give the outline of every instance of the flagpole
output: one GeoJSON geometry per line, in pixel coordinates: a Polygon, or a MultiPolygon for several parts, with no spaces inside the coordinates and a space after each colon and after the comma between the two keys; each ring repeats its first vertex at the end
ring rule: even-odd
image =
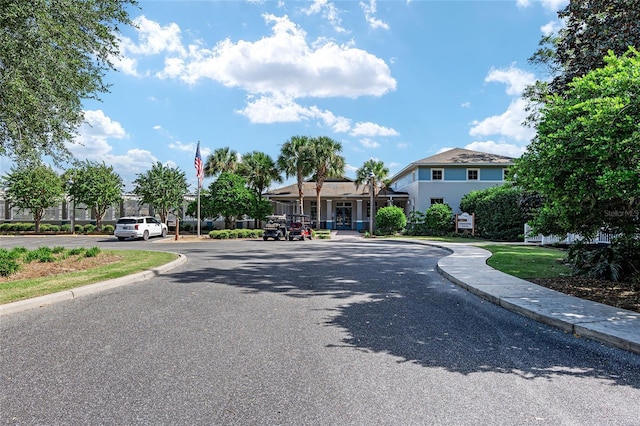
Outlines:
{"type": "Polygon", "coordinates": [[[201,228],[200,209],[200,185],[198,185],[197,198],[198,196],[197,203],[197,237],[200,238],[201,232],[201,228]]]}

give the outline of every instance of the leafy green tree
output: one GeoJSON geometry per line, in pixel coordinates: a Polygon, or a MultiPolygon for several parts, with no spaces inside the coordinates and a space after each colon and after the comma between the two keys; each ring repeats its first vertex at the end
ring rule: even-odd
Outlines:
{"type": "Polygon", "coordinates": [[[207,177],[214,177],[224,172],[235,173],[239,163],[238,158],[238,153],[228,147],[217,148],[212,154],[210,154],[207,158],[204,164],[204,175],[207,177]]]}
{"type": "Polygon", "coordinates": [[[248,187],[253,190],[257,198],[254,211],[256,213],[251,215],[255,220],[255,227],[257,227],[257,222],[271,213],[271,204],[267,201],[269,205],[269,209],[265,209],[263,202],[262,195],[265,190],[270,187],[272,183],[277,182],[281,183],[283,181],[278,168],[274,160],[268,155],[259,151],[253,151],[242,156],[242,160],[238,167],[238,173],[246,179],[248,187]],[[263,214],[266,211],[270,212],[263,214]]]}
{"type": "Polygon", "coordinates": [[[376,215],[376,230],[383,235],[389,235],[404,229],[407,223],[407,219],[402,208],[395,206],[387,206],[379,209],[376,215]]]}
{"type": "Polygon", "coordinates": [[[185,195],[188,191],[188,185],[185,173],[177,168],[166,166],[159,162],[156,162],[149,171],[138,175],[134,182],[135,187],[133,192],[140,197],[139,204],[149,204],[159,211],[161,221],[166,223],[169,212],[177,212],[183,205],[185,195]]]}
{"type": "Polygon", "coordinates": [[[278,167],[284,172],[287,178],[294,176],[296,177],[299,197],[300,214],[304,214],[304,195],[303,186],[304,180],[313,173],[313,165],[310,146],[311,142],[309,137],[305,136],[294,136],[282,145],[280,154],[277,160],[278,167]]]}
{"type": "Polygon", "coordinates": [[[569,83],[576,77],[582,77],[590,71],[605,66],[604,58],[610,50],[619,56],[623,55],[630,46],[640,48],[640,10],[637,0],[591,0],[587,1],[571,1],[557,14],[566,24],[557,35],[544,36],[541,40],[539,50],[530,58],[530,62],[546,66],[553,79],[550,84],[551,93],[560,93],[567,89],[569,83]]]}
{"type": "Polygon", "coordinates": [[[117,174],[112,166],[107,166],[104,162],[100,163],[87,160],[74,168],[67,170],[64,175],[65,180],[69,180],[68,193],[76,203],[81,203],[87,206],[91,211],[96,220],[96,225],[98,232],[102,231],[102,219],[109,207],[118,205],[122,198],[123,184],[122,178],[117,174]]]}
{"type": "Polygon", "coordinates": [[[357,188],[361,185],[368,185],[370,189],[373,186],[373,195],[374,201],[370,207],[370,217],[375,219],[375,199],[377,196],[379,190],[385,183],[389,174],[389,169],[385,166],[383,161],[379,160],[370,159],[365,162],[361,168],[357,169],[355,183],[357,188]]]}
{"type": "Polygon", "coordinates": [[[118,26],[131,24],[127,11],[128,7],[137,4],[135,0],[52,1],[48,0],[0,0],[0,155],[7,156],[16,161],[33,160],[47,155],[57,161],[70,159],[71,155],[65,145],[77,132],[77,128],[83,119],[83,99],[98,99],[98,95],[108,91],[108,86],[103,80],[106,70],[114,69],[111,60],[118,55],[118,26]]]}
{"type": "Polygon", "coordinates": [[[320,203],[322,186],[328,177],[339,177],[344,173],[345,165],[345,158],[340,154],[342,151],[342,144],[326,136],[311,138],[310,145],[312,166],[315,174],[316,190],[316,204],[318,213],[316,227],[320,229],[320,203]]]}
{"type": "Polygon", "coordinates": [[[583,77],[574,79],[563,94],[550,96],[540,111],[540,120],[537,124],[537,136],[520,159],[516,160],[515,183],[528,192],[540,194],[542,201],[533,223],[535,230],[544,233],[574,233],[591,238],[603,227],[628,235],[638,234],[640,228],[640,97],[640,54],[632,48],[620,58],[611,53],[605,59],[606,66],[589,72],[583,77]]]}
{"type": "Polygon", "coordinates": [[[246,186],[246,180],[240,175],[224,172],[219,175],[218,179],[210,184],[206,204],[211,207],[211,211],[206,212],[213,217],[223,216],[225,221],[225,227],[231,229],[235,228],[235,219],[251,212],[255,197],[254,193],[246,186]]]}
{"type": "Polygon", "coordinates": [[[48,166],[38,163],[35,165],[25,165],[12,169],[7,175],[3,177],[3,182],[8,188],[5,195],[7,202],[13,207],[17,207],[20,211],[28,210],[33,216],[35,223],[35,231],[40,232],[40,223],[46,213],[46,209],[56,206],[61,202],[64,194],[64,187],[60,176],[48,166]]]}

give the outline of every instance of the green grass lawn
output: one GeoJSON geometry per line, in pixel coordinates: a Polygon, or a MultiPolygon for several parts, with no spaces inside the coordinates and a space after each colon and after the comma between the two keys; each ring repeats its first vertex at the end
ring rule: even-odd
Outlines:
{"type": "Polygon", "coordinates": [[[117,262],[86,270],[60,274],[32,279],[25,279],[0,283],[0,304],[36,297],[120,277],[157,267],[175,260],[178,256],[172,253],[134,250],[110,250],[103,253],[118,255],[122,257],[117,262]]]}
{"type": "Polygon", "coordinates": [[[522,245],[494,244],[480,245],[480,247],[492,252],[492,256],[487,260],[487,264],[496,269],[506,273],[523,279],[542,278],[551,278],[563,275],[570,275],[571,269],[563,264],[562,260],[565,256],[565,252],[559,249],[535,246],[522,245]]]}

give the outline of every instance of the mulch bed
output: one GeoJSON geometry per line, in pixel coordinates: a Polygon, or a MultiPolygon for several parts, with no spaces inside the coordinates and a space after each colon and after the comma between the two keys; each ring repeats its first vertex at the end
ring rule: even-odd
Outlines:
{"type": "Polygon", "coordinates": [[[575,276],[571,277],[560,277],[544,279],[531,279],[527,280],[542,286],[567,294],[581,298],[640,313],[640,285],[633,286],[632,284],[600,280],[584,276],[575,276]]]}

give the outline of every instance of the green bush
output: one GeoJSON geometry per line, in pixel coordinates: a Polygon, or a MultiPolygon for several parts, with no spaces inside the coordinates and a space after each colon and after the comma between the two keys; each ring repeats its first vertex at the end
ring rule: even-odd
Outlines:
{"type": "Polygon", "coordinates": [[[427,209],[424,216],[425,220],[424,224],[428,231],[433,234],[442,235],[453,230],[454,229],[453,216],[453,212],[450,206],[446,204],[434,204],[427,209]]]}
{"type": "Polygon", "coordinates": [[[376,233],[383,235],[390,235],[402,230],[403,230],[406,225],[407,221],[406,217],[402,208],[395,206],[389,206],[379,209],[376,213],[376,233]]]}
{"type": "Polygon", "coordinates": [[[86,224],[84,227],[84,234],[89,234],[94,233],[96,229],[96,225],[92,224],[86,224]]]}
{"type": "Polygon", "coordinates": [[[52,249],[48,247],[40,247],[30,251],[24,254],[23,260],[25,263],[29,263],[35,261],[42,263],[47,263],[55,261],[53,254],[52,249]]]}
{"type": "Polygon", "coordinates": [[[229,231],[227,230],[213,230],[215,231],[210,231],[209,234],[210,238],[215,239],[228,239],[229,237],[229,231]]]}
{"type": "Polygon", "coordinates": [[[11,275],[19,271],[20,267],[19,263],[16,261],[19,256],[18,252],[14,250],[9,251],[9,250],[0,247],[0,276],[6,277],[11,275]]]}
{"type": "Polygon", "coordinates": [[[45,223],[40,225],[40,231],[43,232],[58,232],[60,231],[60,227],[61,226],[52,224],[45,223]]]}
{"type": "Polygon", "coordinates": [[[84,226],[80,224],[76,224],[74,225],[75,233],[80,233],[80,234],[84,233],[84,226]]]}
{"type": "Polygon", "coordinates": [[[115,229],[113,225],[107,224],[102,227],[102,232],[109,235],[113,234],[113,233],[115,229]]]}
{"type": "Polygon", "coordinates": [[[520,201],[523,195],[521,190],[515,188],[509,184],[471,192],[463,197],[460,204],[460,210],[469,213],[475,213],[476,229],[477,235],[487,239],[502,241],[522,241],[526,218],[525,213],[520,206],[520,201]]]}
{"type": "Polygon", "coordinates": [[[96,257],[101,251],[99,247],[95,246],[86,250],[84,256],[88,258],[92,257],[96,257]]]}
{"type": "Polygon", "coordinates": [[[230,230],[228,233],[228,238],[231,239],[237,239],[239,234],[238,230],[230,230]]]}
{"type": "Polygon", "coordinates": [[[71,225],[69,224],[64,224],[60,226],[60,231],[63,232],[69,233],[71,230],[71,225]]]}

